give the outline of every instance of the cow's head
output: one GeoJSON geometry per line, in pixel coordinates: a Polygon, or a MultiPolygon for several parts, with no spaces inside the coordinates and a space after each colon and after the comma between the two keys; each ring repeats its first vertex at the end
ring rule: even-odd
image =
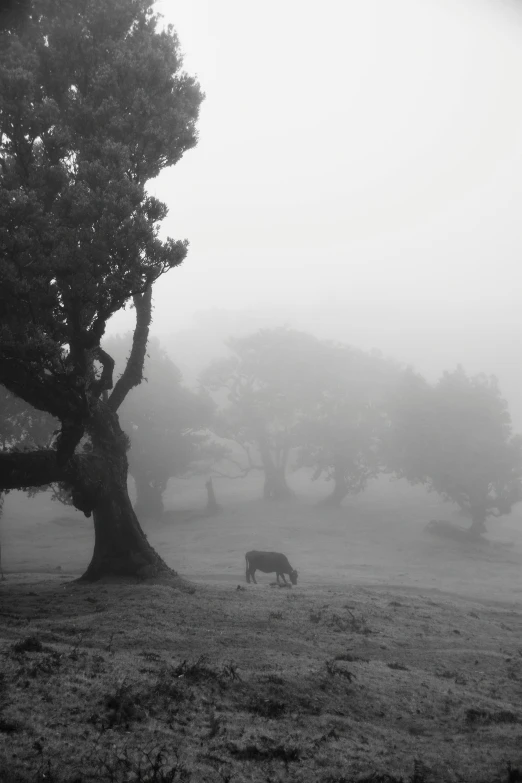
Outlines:
{"type": "Polygon", "coordinates": [[[292,584],[295,585],[297,584],[297,580],[298,574],[297,570],[292,570],[289,575],[292,584]]]}

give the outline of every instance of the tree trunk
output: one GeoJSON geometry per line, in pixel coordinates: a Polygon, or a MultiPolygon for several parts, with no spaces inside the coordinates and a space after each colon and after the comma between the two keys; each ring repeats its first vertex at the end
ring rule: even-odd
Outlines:
{"type": "Polygon", "coordinates": [[[329,495],[319,501],[318,506],[331,507],[339,508],[341,505],[345,497],[349,494],[349,490],[346,484],[345,474],[346,472],[346,466],[341,457],[337,456],[334,461],[334,469],[333,473],[334,483],[334,489],[329,495]]]}
{"type": "Polygon", "coordinates": [[[470,494],[469,510],[472,522],[469,531],[470,537],[474,538],[478,538],[486,532],[486,520],[488,515],[487,500],[481,492],[477,490],[470,494]]]}
{"type": "Polygon", "coordinates": [[[136,515],[140,518],[149,518],[156,519],[161,517],[164,512],[163,495],[163,491],[148,479],[147,476],[136,470],[132,474],[135,481],[137,496],[136,503],[134,508],[136,515]]]}
{"type": "Polygon", "coordinates": [[[94,519],[95,541],[93,556],[87,570],[81,579],[88,581],[95,581],[105,576],[131,576],[145,578],[169,571],[168,567],[148,542],[133,510],[126,486],[120,482],[111,482],[106,484],[101,498],[93,513],[94,519]]]}
{"type": "Polygon", "coordinates": [[[95,581],[107,576],[147,578],[163,573],[174,574],[148,542],[134,511],[127,490],[127,475],[128,467],[127,456],[128,440],[120,427],[117,415],[101,402],[89,425],[94,457],[99,457],[102,470],[92,505],[94,518],[95,544],[92,559],[81,580],[95,581]]]}
{"type": "Polygon", "coordinates": [[[486,533],[486,523],[485,525],[486,517],[483,512],[478,512],[472,511],[472,523],[469,529],[470,536],[474,538],[478,538],[482,535],[486,533]]]}
{"type": "Polygon", "coordinates": [[[291,498],[293,494],[286,481],[286,466],[285,462],[280,466],[276,465],[273,458],[267,441],[264,435],[258,437],[259,450],[264,469],[265,477],[263,495],[265,499],[276,500],[282,500],[291,498]]]}
{"type": "Polygon", "coordinates": [[[286,477],[283,470],[277,470],[273,465],[265,466],[265,478],[263,495],[265,499],[276,500],[283,500],[293,497],[293,493],[286,481],[286,477]]]}
{"type": "Polygon", "coordinates": [[[207,492],[207,504],[206,508],[207,514],[212,515],[217,514],[223,509],[217,502],[213,485],[212,478],[208,478],[210,479],[205,483],[205,487],[207,492]]]}
{"type": "Polygon", "coordinates": [[[327,496],[318,502],[318,506],[339,508],[345,498],[350,493],[344,482],[338,482],[336,481],[332,492],[327,496]]]}

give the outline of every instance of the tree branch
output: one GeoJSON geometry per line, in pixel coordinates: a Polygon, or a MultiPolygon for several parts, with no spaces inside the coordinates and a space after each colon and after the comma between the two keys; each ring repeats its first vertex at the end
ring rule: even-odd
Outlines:
{"type": "Polygon", "coordinates": [[[116,412],[124,400],[130,390],[141,383],[152,312],[152,287],[150,286],[144,293],[133,297],[136,310],[136,325],[133,337],[133,343],[126,367],[122,375],[115,384],[114,389],[108,400],[108,405],[111,410],[116,412]]]}
{"type": "Polygon", "coordinates": [[[224,473],[220,471],[215,468],[212,468],[212,473],[221,477],[232,479],[245,478],[250,472],[252,468],[246,468],[243,472],[238,474],[239,475],[232,476],[228,474],[224,473]]]}
{"type": "Polygon", "coordinates": [[[28,452],[16,452],[0,453],[0,491],[14,489],[24,489],[28,487],[40,486],[65,480],[65,471],[63,466],[58,464],[57,452],[51,449],[28,452]]]}
{"type": "Polygon", "coordinates": [[[44,487],[50,484],[65,483],[71,487],[71,496],[74,506],[89,517],[99,497],[100,487],[103,486],[106,469],[102,461],[90,454],[77,454],[66,464],[61,464],[58,452],[53,449],[43,449],[29,452],[0,452],[0,492],[15,489],[26,489],[32,487],[44,487]]]}

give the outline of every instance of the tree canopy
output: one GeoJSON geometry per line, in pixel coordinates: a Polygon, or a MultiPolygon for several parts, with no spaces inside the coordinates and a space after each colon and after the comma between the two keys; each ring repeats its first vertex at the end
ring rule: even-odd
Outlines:
{"type": "Polygon", "coordinates": [[[348,493],[362,490],[369,478],[377,474],[381,467],[380,431],[385,425],[385,405],[387,397],[397,380],[399,367],[375,353],[367,353],[343,344],[319,339],[310,334],[287,328],[261,330],[247,337],[228,340],[232,355],[212,363],[201,376],[202,385],[217,394],[221,407],[221,427],[218,434],[235,440],[244,450],[243,473],[257,466],[265,472],[265,497],[286,497],[291,495],[285,477],[291,453],[297,458],[297,466],[313,467],[315,479],[322,475],[335,481],[335,489],[328,502],[338,505],[348,493]]]}
{"type": "Polygon", "coordinates": [[[459,367],[454,371],[445,373],[434,387],[412,372],[407,376],[395,400],[388,445],[390,462],[398,474],[415,483],[423,483],[446,499],[457,504],[472,521],[472,533],[484,533],[487,517],[508,514],[515,503],[522,500],[522,437],[514,435],[506,401],[502,397],[496,378],[483,375],[469,376],[459,367]]]}
{"type": "Polygon", "coordinates": [[[297,445],[296,434],[306,408],[311,405],[317,394],[317,385],[322,379],[321,362],[323,355],[320,341],[312,335],[286,328],[264,329],[246,337],[231,339],[227,343],[233,355],[213,362],[200,376],[200,383],[210,392],[217,393],[217,400],[222,403],[221,424],[217,431],[218,435],[233,440],[241,446],[244,452],[243,468],[246,473],[253,468],[263,469],[265,476],[264,496],[273,499],[289,497],[291,493],[286,480],[286,475],[291,448],[297,445]]]}
{"type": "Polygon", "coordinates": [[[364,490],[369,480],[377,476],[383,469],[382,441],[388,425],[388,400],[399,381],[401,371],[398,365],[386,359],[376,352],[368,353],[343,344],[325,343],[323,349],[328,360],[328,368],[322,375],[314,405],[308,409],[300,427],[299,442],[299,465],[313,468],[313,478],[317,480],[321,476],[334,483],[333,492],[322,501],[325,505],[338,506],[348,494],[356,494],[364,490]]]}
{"type": "Polygon", "coordinates": [[[145,183],[164,167],[175,163],[196,141],[194,125],[201,96],[194,80],[179,71],[181,64],[177,39],[172,32],[156,32],[156,21],[147,2],[91,0],[87,3],[34,0],[30,21],[19,33],[3,33],[0,60],[1,181],[0,198],[0,274],[3,282],[0,301],[1,336],[0,381],[36,408],[46,410],[58,418],[81,419],[85,414],[85,400],[81,390],[88,372],[85,352],[97,350],[107,319],[133,296],[142,296],[161,274],[180,263],[186,255],[186,242],[158,239],[158,225],[167,212],[164,204],[146,194],[145,183]]]}

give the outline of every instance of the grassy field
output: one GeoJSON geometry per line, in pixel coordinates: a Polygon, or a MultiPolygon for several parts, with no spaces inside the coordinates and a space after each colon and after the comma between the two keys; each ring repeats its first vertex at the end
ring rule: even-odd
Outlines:
{"type": "Polygon", "coordinates": [[[91,521],[41,495],[31,500],[13,493],[7,499],[1,530],[6,581],[0,584],[0,781],[291,781],[341,783],[358,780],[431,782],[436,781],[521,781],[522,777],[522,522],[521,513],[491,523],[489,543],[471,546],[432,537],[423,530],[430,517],[463,522],[434,497],[397,483],[380,482],[336,512],[316,508],[315,501],[326,489],[292,476],[298,497],[292,504],[274,505],[259,501],[260,480],[215,483],[223,514],[205,518],[203,481],[173,481],[166,496],[167,513],[160,522],[143,521],[148,535],[168,563],[191,582],[191,586],[174,583],[80,585],[72,580],[87,566],[92,546],[91,521]],[[273,576],[258,574],[258,586],[244,583],[244,553],[252,547],[283,550],[299,573],[299,584],[290,590],[272,587],[273,576]]]}

